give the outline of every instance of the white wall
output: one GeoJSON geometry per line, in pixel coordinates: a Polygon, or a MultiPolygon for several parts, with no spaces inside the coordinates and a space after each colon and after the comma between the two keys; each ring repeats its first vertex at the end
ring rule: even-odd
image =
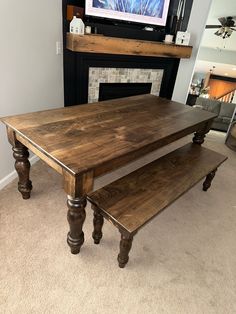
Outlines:
{"type": "MultiPolygon", "coordinates": [[[[62,0],[42,0],[38,1],[32,0],[23,0],[19,1],[7,0],[1,0],[0,5],[0,116],[3,116],[41,110],[63,106],[63,74],[62,55],[56,55],[56,41],[62,42],[62,0]]],[[[7,181],[7,177],[14,169],[13,165],[14,163],[10,146],[7,141],[5,127],[0,122],[0,189],[7,181]]]]}
{"type": "Polygon", "coordinates": [[[187,31],[189,31],[191,35],[190,45],[192,45],[193,49],[192,54],[190,59],[181,59],[180,63],[173,94],[172,99],[179,102],[186,103],[186,101],[193,74],[196,61],[200,45],[205,27],[212,0],[194,0],[193,3],[187,31]]]}

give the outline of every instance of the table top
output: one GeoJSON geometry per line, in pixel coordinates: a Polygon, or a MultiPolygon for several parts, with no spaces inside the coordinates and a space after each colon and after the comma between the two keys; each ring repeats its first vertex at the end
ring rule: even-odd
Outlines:
{"type": "Polygon", "coordinates": [[[1,119],[5,124],[24,140],[24,144],[28,143],[50,159],[74,175],[93,170],[95,176],[102,174],[145,154],[193,132],[204,123],[213,119],[216,115],[203,110],[194,108],[149,94],[147,95],[135,96],[91,104],[80,105],[7,117],[1,119]]]}

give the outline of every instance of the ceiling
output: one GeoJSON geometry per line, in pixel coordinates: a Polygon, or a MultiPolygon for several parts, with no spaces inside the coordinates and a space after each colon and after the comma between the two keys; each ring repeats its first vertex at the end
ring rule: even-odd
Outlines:
{"type": "MultiPolygon", "coordinates": [[[[214,32],[218,29],[205,29],[203,37],[201,46],[215,49],[224,50],[236,51],[236,31],[232,33],[231,37],[224,39],[221,37],[214,35],[214,32]]],[[[216,21],[215,23],[214,21],[214,25],[217,25],[216,21]]],[[[235,2],[236,4],[236,0],[235,0],[235,2]]]]}
{"type": "MultiPolygon", "coordinates": [[[[224,39],[213,34],[218,29],[205,29],[200,49],[200,55],[202,58],[197,60],[195,68],[195,72],[206,73],[215,66],[214,74],[228,77],[227,76],[236,78],[236,31],[229,37],[231,38],[224,39]],[[232,62],[232,57],[229,61],[228,54],[231,53],[231,55],[235,61],[232,62]],[[207,48],[208,54],[204,59],[204,52],[207,48]],[[215,55],[218,57],[214,59],[215,55]],[[209,51],[213,52],[209,54],[209,51]]],[[[219,17],[236,16],[236,0],[212,0],[212,3],[207,22],[206,25],[220,25],[218,19],[219,17]]]]}
{"type": "Polygon", "coordinates": [[[213,65],[215,67],[212,73],[213,74],[223,76],[236,78],[236,65],[219,63],[208,61],[198,60],[195,67],[195,72],[202,73],[208,72],[213,69],[213,65]]]}
{"type": "MultiPolygon", "coordinates": [[[[220,25],[219,21],[218,20],[219,17],[236,16],[236,0],[213,0],[212,3],[207,22],[207,25],[220,25]]],[[[205,31],[203,37],[201,46],[206,47],[208,47],[216,49],[223,49],[227,50],[236,51],[236,31],[229,37],[231,38],[224,39],[213,34],[218,29],[205,29],[205,31]]]]}

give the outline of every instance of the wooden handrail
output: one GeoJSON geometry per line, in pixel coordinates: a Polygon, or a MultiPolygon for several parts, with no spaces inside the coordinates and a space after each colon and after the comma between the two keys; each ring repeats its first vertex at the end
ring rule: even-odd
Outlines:
{"type": "Polygon", "coordinates": [[[215,99],[217,99],[218,100],[230,94],[231,94],[231,93],[236,91],[236,88],[235,88],[230,91],[222,95],[215,99]]]}

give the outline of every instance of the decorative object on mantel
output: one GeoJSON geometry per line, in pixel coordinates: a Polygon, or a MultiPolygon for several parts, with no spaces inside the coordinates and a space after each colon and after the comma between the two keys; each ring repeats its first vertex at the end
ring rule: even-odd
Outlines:
{"type": "Polygon", "coordinates": [[[146,31],[154,31],[154,28],[150,26],[145,26],[144,29],[146,31]]]}
{"type": "Polygon", "coordinates": [[[189,45],[190,37],[190,33],[188,32],[184,32],[178,31],[176,35],[176,38],[175,43],[178,45],[189,45]]]}
{"type": "Polygon", "coordinates": [[[179,0],[179,2],[176,14],[173,16],[171,16],[170,27],[170,33],[175,36],[179,30],[180,31],[182,29],[182,25],[184,18],[185,10],[186,0],[179,0]]]}
{"type": "Polygon", "coordinates": [[[77,18],[75,15],[70,23],[70,33],[76,34],[79,35],[84,35],[84,24],[82,20],[83,19],[77,18]]]}
{"type": "Polygon", "coordinates": [[[168,45],[164,44],[164,43],[130,39],[123,38],[107,37],[109,36],[91,35],[80,36],[73,34],[67,33],[67,49],[75,52],[79,52],[100,53],[122,55],[151,56],[155,57],[176,58],[190,58],[192,50],[192,46],[168,45]]]}
{"type": "Polygon", "coordinates": [[[166,33],[164,43],[168,44],[172,44],[173,42],[173,35],[167,34],[166,33]]]}
{"type": "Polygon", "coordinates": [[[85,34],[91,34],[92,32],[92,30],[91,26],[87,25],[85,28],[85,34]]]}

